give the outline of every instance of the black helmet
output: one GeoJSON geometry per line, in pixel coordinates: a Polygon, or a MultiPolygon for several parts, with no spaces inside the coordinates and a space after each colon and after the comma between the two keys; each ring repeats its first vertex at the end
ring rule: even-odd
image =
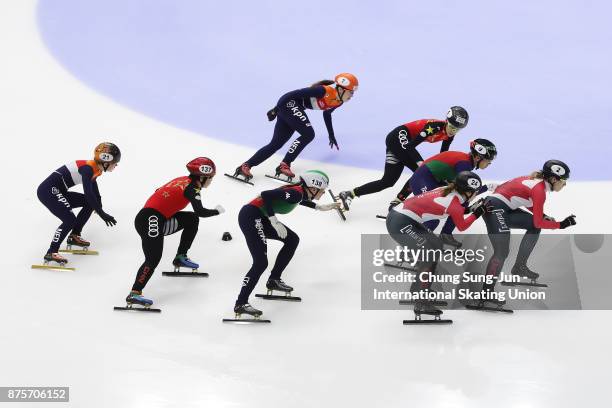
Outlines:
{"type": "Polygon", "coordinates": [[[482,182],[480,177],[476,173],[469,171],[461,171],[456,177],[454,181],[455,187],[457,191],[461,193],[470,192],[474,192],[480,189],[482,182]]]}
{"type": "Polygon", "coordinates": [[[465,128],[467,125],[469,120],[469,116],[467,112],[463,107],[459,106],[453,106],[448,110],[447,115],[447,121],[453,126],[457,128],[465,128]]]}
{"type": "Polygon", "coordinates": [[[470,142],[470,149],[472,154],[484,159],[490,160],[494,160],[497,154],[496,146],[490,141],[486,139],[476,139],[470,142]]]}
{"type": "Polygon", "coordinates": [[[552,159],[545,162],[542,171],[544,178],[554,177],[556,178],[565,180],[569,178],[570,174],[570,170],[568,166],[564,162],[557,160],[552,159]]]}

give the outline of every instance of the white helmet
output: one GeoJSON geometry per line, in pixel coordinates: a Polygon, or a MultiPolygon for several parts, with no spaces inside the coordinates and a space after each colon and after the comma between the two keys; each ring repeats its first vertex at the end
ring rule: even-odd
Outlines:
{"type": "Polygon", "coordinates": [[[300,175],[300,178],[304,184],[308,187],[312,187],[325,190],[329,184],[329,178],[326,173],[319,170],[309,170],[300,175]]]}

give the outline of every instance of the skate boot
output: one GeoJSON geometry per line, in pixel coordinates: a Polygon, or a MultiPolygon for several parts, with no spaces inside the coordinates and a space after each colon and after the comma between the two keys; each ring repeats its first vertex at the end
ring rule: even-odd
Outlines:
{"type": "Polygon", "coordinates": [[[243,163],[243,164],[236,168],[234,175],[236,177],[240,176],[244,177],[247,181],[253,178],[253,176],[250,170],[250,166],[246,163],[243,163]]]}
{"type": "Polygon", "coordinates": [[[151,313],[160,313],[161,309],[156,308],[152,308],[153,301],[142,296],[142,291],[138,291],[132,290],[126,298],[126,303],[127,303],[125,307],[115,306],[113,310],[120,311],[131,311],[151,313]]]}
{"type": "Polygon", "coordinates": [[[389,203],[388,211],[390,211],[395,207],[401,204],[402,202],[403,201],[398,198],[397,198],[393,200],[389,203]]]}
{"type": "Polygon", "coordinates": [[[292,171],[291,172],[290,165],[284,162],[281,162],[279,166],[275,169],[277,178],[281,174],[285,175],[288,179],[292,179],[296,176],[295,175],[292,171]]]}
{"type": "Polygon", "coordinates": [[[434,316],[438,318],[443,312],[432,304],[432,302],[426,301],[416,301],[414,308],[415,318],[418,320],[422,314],[430,315],[434,316]]]}
{"type": "Polygon", "coordinates": [[[462,245],[462,243],[454,238],[452,234],[441,233],[440,236],[441,241],[445,244],[451,246],[455,248],[460,248],[462,245]]]}
{"type": "Polygon", "coordinates": [[[266,287],[268,290],[268,294],[272,294],[272,291],[279,291],[284,292],[289,294],[293,291],[293,287],[290,286],[286,284],[280,279],[271,279],[266,282],[266,287]]]}
{"type": "Polygon", "coordinates": [[[68,259],[65,258],[57,253],[48,253],[44,255],[44,264],[47,265],[51,262],[55,262],[62,266],[68,263],[68,259]]]}
{"type": "Polygon", "coordinates": [[[90,246],[90,242],[87,241],[83,239],[80,235],[76,234],[70,234],[67,239],[67,247],[69,250],[72,249],[72,246],[75,246],[86,249],[90,246]]]}
{"type": "Polygon", "coordinates": [[[266,284],[267,292],[266,294],[257,294],[254,296],[268,300],[275,300],[296,302],[300,302],[302,298],[291,296],[293,289],[294,288],[286,284],[280,279],[269,279],[266,284]],[[274,295],[272,291],[278,291],[284,293],[281,295],[274,295]]]}
{"type": "Polygon", "coordinates": [[[234,306],[234,311],[236,315],[236,318],[239,319],[241,314],[245,314],[258,318],[263,314],[263,312],[253,307],[248,303],[240,305],[238,305],[234,306]]]}
{"type": "Polygon", "coordinates": [[[465,308],[470,310],[485,311],[498,312],[509,313],[513,313],[513,310],[504,308],[506,301],[501,299],[500,298],[498,293],[494,289],[494,285],[484,284],[482,291],[483,295],[482,298],[474,303],[468,304],[465,305],[465,308]]]}
{"type": "Polygon", "coordinates": [[[526,264],[515,264],[511,271],[511,279],[502,281],[502,285],[507,286],[521,286],[540,287],[544,288],[549,286],[546,284],[536,282],[539,276],[539,274],[529,269],[526,264]],[[527,280],[522,280],[523,277],[527,280]]]}
{"type": "Polygon", "coordinates": [[[133,307],[131,306],[135,304],[143,306],[146,308],[150,307],[153,303],[153,300],[149,299],[148,299],[143,296],[141,291],[131,291],[127,297],[126,296],[126,300],[128,307],[133,307]]]}
{"type": "Polygon", "coordinates": [[[180,267],[183,267],[191,269],[195,271],[199,268],[199,264],[196,263],[189,259],[186,254],[177,254],[173,261],[173,264],[175,268],[175,272],[179,271],[180,267]]]}
{"type": "Polygon", "coordinates": [[[539,278],[539,274],[530,270],[525,263],[524,265],[514,265],[511,271],[512,275],[517,275],[525,278],[530,280],[530,281],[534,282],[539,278]]]}
{"type": "Polygon", "coordinates": [[[479,301],[479,306],[490,306],[492,305],[498,308],[502,308],[506,304],[506,300],[500,300],[497,294],[492,286],[486,285],[483,288],[484,295],[482,300],[479,301]]]}
{"type": "Polygon", "coordinates": [[[338,198],[341,200],[343,207],[344,210],[347,211],[350,209],[351,201],[355,198],[355,194],[351,191],[343,191],[339,193],[338,198]]]}

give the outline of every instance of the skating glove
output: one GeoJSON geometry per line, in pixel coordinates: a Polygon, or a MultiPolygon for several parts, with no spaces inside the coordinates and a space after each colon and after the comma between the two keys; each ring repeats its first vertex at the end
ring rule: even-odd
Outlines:
{"type": "Polygon", "coordinates": [[[267,112],[267,116],[269,121],[274,121],[277,116],[276,106],[267,112]]]}
{"type": "Polygon", "coordinates": [[[108,226],[113,226],[117,223],[114,217],[104,212],[102,212],[99,214],[100,216],[106,224],[108,226]]]}
{"type": "Polygon", "coordinates": [[[332,134],[330,134],[329,137],[329,147],[333,149],[334,145],[338,151],[339,149],[338,144],[336,139],[334,135],[332,134]]]}
{"type": "Polygon", "coordinates": [[[282,239],[286,238],[287,234],[287,230],[285,226],[282,223],[277,220],[276,216],[272,216],[268,218],[272,226],[275,230],[278,236],[282,239]]]}
{"type": "Polygon", "coordinates": [[[224,207],[220,206],[222,205],[217,205],[215,208],[218,212],[220,214],[224,213],[225,211],[224,207]]]}
{"type": "Polygon", "coordinates": [[[324,204],[316,204],[315,209],[321,211],[328,211],[341,208],[340,207],[340,203],[338,202],[334,202],[336,203],[324,204]]]}
{"type": "Polygon", "coordinates": [[[489,192],[494,192],[498,185],[497,183],[487,183],[486,185],[488,193],[489,192]]]}
{"type": "Polygon", "coordinates": [[[481,217],[486,212],[490,212],[490,208],[486,205],[485,200],[486,199],[480,199],[471,205],[468,209],[469,211],[477,217],[481,217]]]}
{"type": "Polygon", "coordinates": [[[576,225],[575,217],[577,217],[575,215],[571,215],[567,217],[562,221],[560,223],[560,228],[563,229],[564,229],[570,226],[576,225]]]}

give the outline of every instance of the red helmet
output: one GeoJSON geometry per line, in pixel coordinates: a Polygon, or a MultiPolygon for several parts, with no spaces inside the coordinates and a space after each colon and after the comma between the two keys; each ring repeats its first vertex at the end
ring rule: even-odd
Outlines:
{"type": "Polygon", "coordinates": [[[191,175],[210,177],[214,177],[216,173],[216,167],[213,161],[206,157],[199,157],[190,161],[186,166],[187,169],[191,175]]]}
{"type": "Polygon", "coordinates": [[[341,73],[335,76],[335,83],[339,86],[354,92],[357,90],[359,83],[357,77],[350,73],[341,73]]]}

